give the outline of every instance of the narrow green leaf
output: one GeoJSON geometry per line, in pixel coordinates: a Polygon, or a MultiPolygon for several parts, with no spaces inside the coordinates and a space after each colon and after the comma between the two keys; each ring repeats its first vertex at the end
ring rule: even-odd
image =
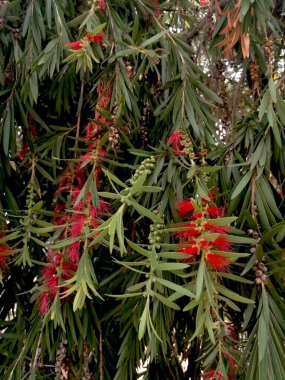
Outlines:
{"type": "Polygon", "coordinates": [[[140,319],[139,328],[138,338],[140,341],[143,337],[145,333],[146,329],[147,320],[149,304],[149,300],[148,298],[142,315],[140,319]]]}
{"type": "Polygon", "coordinates": [[[248,171],[242,178],[238,184],[235,188],[231,196],[231,199],[233,199],[238,196],[247,185],[251,179],[252,175],[252,172],[250,171],[248,171]]]}
{"type": "Polygon", "coordinates": [[[182,286],[167,280],[157,277],[156,276],[156,281],[169,288],[181,294],[191,298],[195,298],[195,295],[190,291],[184,287],[182,287],[182,286]]]}

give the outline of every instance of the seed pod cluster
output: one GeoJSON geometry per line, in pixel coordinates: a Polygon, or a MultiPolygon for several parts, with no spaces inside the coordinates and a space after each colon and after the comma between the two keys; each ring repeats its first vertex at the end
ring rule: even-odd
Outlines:
{"type": "Polygon", "coordinates": [[[156,248],[160,248],[160,244],[162,240],[162,236],[163,234],[162,229],[164,228],[164,224],[160,223],[155,223],[150,225],[150,232],[148,238],[150,244],[152,245],[156,245],[156,248]]]}
{"type": "Polygon", "coordinates": [[[156,161],[154,156],[151,156],[151,157],[144,160],[136,171],[132,178],[130,179],[130,183],[133,185],[138,179],[141,175],[146,174],[151,174],[153,169],[154,169],[155,165],[154,166],[155,161],[156,161]]]}
{"type": "Polygon", "coordinates": [[[111,145],[112,149],[116,149],[118,147],[119,139],[120,135],[119,137],[118,129],[112,126],[109,129],[109,136],[108,140],[111,145]]]}
{"type": "Polygon", "coordinates": [[[254,82],[259,82],[260,78],[259,70],[257,64],[253,61],[251,60],[248,65],[249,72],[250,76],[250,79],[254,82]]]}
{"type": "Polygon", "coordinates": [[[89,360],[90,350],[88,345],[85,341],[83,347],[83,358],[82,375],[83,375],[82,380],[91,380],[91,373],[89,369],[89,360]]]}
{"type": "Polygon", "coordinates": [[[149,117],[150,119],[149,111],[147,105],[148,104],[146,104],[143,109],[143,113],[142,118],[140,130],[140,137],[142,141],[143,144],[147,142],[148,138],[147,140],[148,130],[148,126],[150,122],[149,117]]]}
{"type": "Polygon", "coordinates": [[[140,137],[143,144],[145,144],[148,140],[147,135],[148,137],[148,130],[146,126],[145,125],[141,125],[140,132],[140,137]]]}
{"type": "Polygon", "coordinates": [[[264,284],[264,285],[268,284],[268,277],[266,273],[268,272],[268,268],[266,267],[264,263],[257,260],[253,269],[255,271],[255,275],[256,277],[255,281],[257,285],[264,284]]]}
{"type": "Polygon", "coordinates": [[[67,379],[68,377],[68,373],[69,369],[67,363],[66,364],[67,353],[66,344],[68,343],[66,339],[64,337],[61,341],[56,353],[56,361],[55,365],[56,379],[63,380],[67,379]]]}
{"type": "Polygon", "coordinates": [[[271,63],[274,58],[271,48],[272,44],[273,46],[273,41],[270,39],[266,39],[263,44],[263,50],[265,55],[269,62],[269,64],[271,63]]]}
{"type": "Polygon", "coordinates": [[[191,140],[187,132],[186,131],[181,129],[180,131],[181,139],[182,144],[184,148],[183,147],[183,152],[189,156],[190,160],[194,160],[196,157],[193,149],[193,145],[191,140]]]}
{"type": "Polygon", "coordinates": [[[259,241],[260,240],[259,235],[257,232],[252,229],[249,229],[248,231],[248,235],[252,237],[252,238],[256,240],[256,244],[252,244],[250,249],[250,253],[254,253],[256,252],[256,248],[259,241]]]}

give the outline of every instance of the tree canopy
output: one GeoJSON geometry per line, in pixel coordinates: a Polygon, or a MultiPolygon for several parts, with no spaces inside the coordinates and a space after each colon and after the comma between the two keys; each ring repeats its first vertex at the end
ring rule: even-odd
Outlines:
{"type": "Polygon", "coordinates": [[[254,380],[283,379],[285,371],[284,240],[285,106],[284,3],[278,0],[27,0],[1,0],[0,5],[0,371],[1,379],[140,380],[171,379],[190,380],[254,380]]]}

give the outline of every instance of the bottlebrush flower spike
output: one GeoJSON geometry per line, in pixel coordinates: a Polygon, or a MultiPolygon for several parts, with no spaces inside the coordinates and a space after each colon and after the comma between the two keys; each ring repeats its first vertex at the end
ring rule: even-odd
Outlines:
{"type": "Polygon", "coordinates": [[[227,227],[217,226],[213,224],[207,222],[203,224],[203,227],[209,231],[215,233],[223,234],[227,234],[229,232],[227,227]]]}
{"type": "Polygon", "coordinates": [[[181,218],[185,218],[185,217],[189,216],[189,214],[195,210],[195,209],[191,201],[192,200],[186,200],[188,201],[184,201],[178,202],[178,213],[181,218]]]}
{"type": "Polygon", "coordinates": [[[81,242],[79,241],[73,243],[67,247],[66,252],[71,263],[78,263],[80,258],[80,248],[81,242]]]}
{"type": "Polygon", "coordinates": [[[192,246],[190,246],[181,248],[177,251],[180,253],[181,253],[189,255],[194,255],[198,253],[199,251],[199,247],[196,245],[192,246]]]}
{"type": "Polygon", "coordinates": [[[65,43],[65,47],[66,46],[71,49],[74,50],[78,50],[82,49],[82,47],[84,43],[82,40],[78,40],[80,41],[77,41],[65,43]]]}
{"type": "MultiPolygon", "coordinates": [[[[153,0],[152,5],[154,8],[158,7],[159,5],[159,1],[157,0],[153,0]]],[[[159,9],[154,9],[154,13],[155,17],[158,17],[160,14],[161,13],[159,9]]]]}
{"type": "Polygon", "coordinates": [[[70,232],[70,236],[72,237],[76,237],[80,235],[82,233],[84,225],[86,219],[86,215],[84,214],[78,213],[74,213],[72,217],[72,226],[70,232]]]}
{"type": "Polygon", "coordinates": [[[210,0],[200,0],[199,2],[201,7],[205,7],[209,5],[210,4],[210,0]]]}
{"type": "Polygon", "coordinates": [[[49,293],[46,291],[44,291],[40,293],[39,300],[38,299],[39,305],[39,311],[40,315],[46,315],[49,309],[49,301],[50,303],[49,297],[49,293]]]}
{"type": "Polygon", "coordinates": [[[202,212],[194,212],[190,218],[191,220],[196,221],[204,217],[204,213],[202,212]]]}
{"type": "Polygon", "coordinates": [[[219,237],[215,239],[214,239],[212,243],[216,249],[223,251],[231,251],[231,243],[227,238],[223,237],[219,237]]]}
{"type": "Polygon", "coordinates": [[[206,240],[203,239],[199,241],[198,244],[200,247],[200,248],[205,249],[209,247],[210,244],[211,243],[206,240]]]}
{"type": "Polygon", "coordinates": [[[223,216],[224,214],[224,208],[222,207],[213,206],[213,207],[208,206],[206,209],[207,213],[209,214],[210,218],[218,218],[223,216]]]}
{"type": "Polygon", "coordinates": [[[200,234],[200,230],[194,227],[197,227],[196,223],[188,223],[183,226],[184,229],[176,233],[176,237],[179,238],[185,239],[189,241],[190,238],[197,236],[200,234]]]}
{"type": "Polygon", "coordinates": [[[106,5],[106,0],[97,0],[97,2],[96,7],[99,14],[103,14],[101,13],[105,12],[107,4],[106,5]]]}
{"type": "Polygon", "coordinates": [[[181,135],[180,131],[177,131],[170,136],[167,141],[167,144],[171,145],[175,154],[179,155],[184,153],[183,151],[183,147],[181,139],[181,135]]]}
{"type": "Polygon", "coordinates": [[[101,45],[102,45],[103,41],[104,35],[103,33],[99,33],[94,35],[87,33],[86,35],[86,39],[90,42],[95,42],[101,45]]]}
{"type": "Polygon", "coordinates": [[[207,260],[213,269],[219,271],[226,270],[229,268],[229,264],[228,260],[224,257],[223,256],[212,253],[208,253],[206,257],[207,260]]]}

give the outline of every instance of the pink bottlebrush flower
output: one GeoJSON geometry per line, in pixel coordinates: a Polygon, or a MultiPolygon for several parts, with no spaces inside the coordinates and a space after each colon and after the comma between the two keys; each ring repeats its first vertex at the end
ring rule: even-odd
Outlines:
{"type": "Polygon", "coordinates": [[[182,144],[180,131],[176,131],[178,132],[174,132],[169,138],[168,137],[167,144],[171,145],[175,154],[179,155],[184,153],[183,150],[183,144],[182,144]]]}
{"type": "Polygon", "coordinates": [[[63,211],[65,209],[65,205],[63,204],[59,204],[57,203],[54,209],[53,223],[57,226],[66,224],[68,220],[68,213],[63,211]]]}
{"type": "Polygon", "coordinates": [[[112,86],[109,82],[106,86],[106,83],[101,81],[98,85],[97,89],[98,97],[98,101],[101,105],[103,104],[99,102],[103,102],[102,101],[103,97],[110,99],[111,97],[112,90],[112,86]]]}
{"type": "Polygon", "coordinates": [[[87,32],[86,37],[89,42],[95,42],[101,45],[102,45],[103,41],[104,35],[103,33],[99,33],[94,35],[88,33],[87,32]]]}
{"type": "Polygon", "coordinates": [[[205,371],[203,376],[203,380],[224,380],[222,375],[221,374],[217,372],[217,370],[212,369],[207,371],[205,371]]]}
{"type": "Polygon", "coordinates": [[[157,7],[160,5],[158,0],[153,0],[152,5],[154,9],[154,14],[156,18],[157,17],[160,15],[161,11],[159,9],[155,9],[157,7]]]}
{"type": "Polygon", "coordinates": [[[77,263],[71,263],[67,261],[65,263],[64,261],[61,267],[61,275],[64,280],[67,280],[71,278],[73,274],[77,271],[78,267],[77,263]]]}
{"type": "Polygon", "coordinates": [[[83,41],[82,40],[78,40],[80,41],[77,41],[65,43],[65,46],[69,47],[71,49],[75,50],[79,50],[81,49],[83,45],[83,41]]]}
{"type": "Polygon", "coordinates": [[[53,266],[48,266],[43,269],[43,277],[44,281],[43,281],[45,286],[48,290],[50,294],[54,297],[58,292],[59,278],[57,275],[57,267],[53,266]]]}
{"type": "Polygon", "coordinates": [[[194,245],[195,246],[190,246],[181,248],[177,251],[180,253],[181,253],[189,255],[194,255],[198,253],[199,251],[199,247],[194,245]]]}
{"type": "Polygon", "coordinates": [[[224,208],[222,207],[213,206],[213,207],[208,206],[206,209],[207,213],[209,214],[210,218],[218,218],[223,216],[224,214],[224,208]]]}
{"type": "Polygon", "coordinates": [[[215,233],[223,234],[227,234],[228,232],[228,228],[220,226],[217,226],[207,222],[203,224],[203,227],[209,231],[215,233]]]}
{"type": "Polygon", "coordinates": [[[210,4],[210,0],[200,0],[199,2],[201,7],[205,7],[209,5],[210,4]]]}
{"type": "Polygon", "coordinates": [[[66,252],[71,263],[77,263],[79,262],[80,254],[80,248],[81,242],[79,241],[77,241],[68,246],[66,252]]]}
{"type": "Polygon", "coordinates": [[[216,249],[223,251],[231,251],[231,243],[227,238],[223,237],[218,237],[212,241],[212,243],[216,249]]]}
{"type": "Polygon", "coordinates": [[[85,173],[81,170],[79,166],[76,166],[73,171],[68,167],[64,174],[59,178],[58,191],[59,192],[61,193],[65,191],[70,191],[71,188],[75,188],[80,189],[82,188],[85,182],[85,173]]]}
{"type": "Polygon", "coordinates": [[[227,259],[228,258],[223,257],[223,256],[212,253],[208,253],[206,257],[207,259],[207,260],[213,269],[218,271],[227,270],[229,267],[229,263],[227,259]]]}
{"type": "Polygon", "coordinates": [[[6,244],[2,244],[1,246],[0,244],[0,252],[1,256],[0,257],[5,258],[6,258],[6,256],[10,255],[15,253],[16,251],[15,249],[11,248],[6,244]]]}
{"type": "Polygon", "coordinates": [[[51,264],[55,266],[60,266],[62,259],[62,253],[58,251],[52,249],[48,251],[48,259],[51,264]]]}
{"type": "Polygon", "coordinates": [[[99,14],[103,14],[101,13],[105,12],[107,4],[106,5],[106,0],[97,0],[96,7],[99,14]]]}
{"type": "Polygon", "coordinates": [[[48,314],[47,313],[49,309],[49,293],[46,291],[42,291],[39,296],[38,303],[39,301],[39,313],[42,315],[48,314]]]}
{"type": "Polygon", "coordinates": [[[44,282],[46,282],[52,277],[53,277],[54,274],[56,274],[56,266],[51,264],[50,265],[43,268],[43,274],[44,282]]]}
{"type": "Polygon", "coordinates": [[[191,200],[186,200],[188,201],[184,201],[178,202],[178,213],[181,218],[184,218],[189,215],[189,213],[193,212],[195,209],[193,205],[191,200]]]}
{"type": "Polygon", "coordinates": [[[86,215],[77,213],[74,213],[72,217],[72,223],[73,223],[71,228],[70,235],[72,237],[76,237],[80,235],[81,235],[86,218],[86,215]]]}

